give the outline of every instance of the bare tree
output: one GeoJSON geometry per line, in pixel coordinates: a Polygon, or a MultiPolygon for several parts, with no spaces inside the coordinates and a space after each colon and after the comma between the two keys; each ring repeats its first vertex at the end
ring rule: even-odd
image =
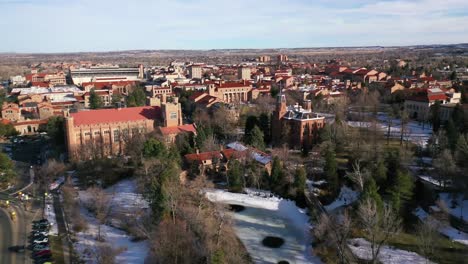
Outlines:
{"type": "Polygon", "coordinates": [[[116,263],[116,256],[124,250],[126,249],[124,248],[117,248],[119,249],[114,248],[110,245],[107,243],[101,243],[91,249],[92,254],[94,257],[96,261],[96,263],[103,264],[112,264],[116,263]]]}
{"type": "MultiPolygon", "coordinates": [[[[437,231],[439,224],[432,216],[427,217],[422,223],[417,226],[417,234],[419,242],[419,248],[424,256],[429,256],[433,255],[435,247],[437,240],[437,231]]],[[[427,260],[428,264],[430,262],[427,260]]]]}
{"type": "Polygon", "coordinates": [[[350,218],[347,210],[345,210],[343,214],[337,216],[333,215],[329,215],[325,213],[322,214],[317,225],[314,229],[314,235],[322,241],[323,241],[328,245],[336,248],[340,259],[340,263],[349,263],[346,252],[347,244],[347,239],[349,238],[351,231],[351,218],[350,218]]]}
{"type": "Polygon", "coordinates": [[[455,160],[452,155],[450,151],[451,150],[445,149],[440,155],[440,156],[433,160],[433,165],[437,174],[437,176],[439,183],[443,184],[444,189],[447,186],[447,182],[455,177],[457,170],[457,166],[455,160]]]}
{"type": "Polygon", "coordinates": [[[366,234],[366,237],[370,240],[372,257],[372,263],[377,263],[380,250],[384,243],[386,242],[400,231],[400,220],[396,214],[393,211],[390,205],[386,204],[384,206],[380,211],[375,202],[369,198],[361,202],[359,206],[358,212],[360,223],[366,234]]]}
{"type": "Polygon", "coordinates": [[[101,227],[106,221],[109,215],[111,210],[111,206],[110,202],[112,197],[105,192],[101,187],[93,186],[86,191],[90,194],[90,201],[88,201],[88,206],[94,214],[99,223],[98,228],[98,233],[97,240],[102,242],[101,231],[101,227]]]}
{"type": "Polygon", "coordinates": [[[363,192],[365,182],[366,180],[370,175],[368,170],[364,169],[361,168],[361,164],[359,160],[355,160],[352,166],[353,167],[353,171],[351,172],[347,172],[346,176],[358,186],[359,191],[363,192]]]}

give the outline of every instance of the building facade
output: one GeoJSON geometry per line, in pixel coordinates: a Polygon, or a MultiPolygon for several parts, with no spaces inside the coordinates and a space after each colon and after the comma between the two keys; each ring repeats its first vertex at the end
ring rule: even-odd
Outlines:
{"type": "Polygon", "coordinates": [[[308,148],[317,142],[319,138],[319,131],[325,126],[325,117],[324,117],[312,112],[312,105],[310,100],[304,100],[302,107],[298,104],[288,107],[286,104],[286,98],[284,94],[280,94],[277,99],[276,107],[273,113],[272,122],[272,135],[273,141],[277,144],[288,143],[290,147],[298,149],[303,148],[308,148]]]}
{"type": "Polygon", "coordinates": [[[202,68],[199,66],[193,65],[188,68],[189,72],[189,78],[192,79],[201,79],[202,77],[202,68]]]}
{"type": "Polygon", "coordinates": [[[250,80],[251,78],[251,69],[247,67],[239,67],[238,70],[238,79],[243,80],[250,80]]]}

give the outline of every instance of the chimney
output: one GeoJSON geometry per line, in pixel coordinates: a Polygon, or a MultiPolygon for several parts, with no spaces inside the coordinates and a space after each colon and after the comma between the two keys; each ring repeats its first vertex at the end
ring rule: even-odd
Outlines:
{"type": "Polygon", "coordinates": [[[197,156],[199,153],[199,149],[197,147],[196,152],[197,156]]]}
{"type": "Polygon", "coordinates": [[[177,97],[173,97],[173,100],[174,104],[178,104],[179,102],[179,98],[177,97]]]}
{"type": "Polygon", "coordinates": [[[303,109],[307,110],[308,111],[312,111],[312,104],[311,100],[304,100],[303,103],[303,109]]]}
{"type": "Polygon", "coordinates": [[[161,104],[165,104],[167,100],[166,99],[166,94],[162,94],[161,103],[161,104]]]}

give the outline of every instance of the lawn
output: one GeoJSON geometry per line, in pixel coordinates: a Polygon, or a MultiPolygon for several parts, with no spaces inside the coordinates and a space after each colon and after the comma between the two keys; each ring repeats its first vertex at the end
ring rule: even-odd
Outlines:
{"type": "MultiPolygon", "coordinates": [[[[467,257],[468,247],[458,243],[452,241],[446,238],[439,234],[438,240],[435,244],[434,252],[433,256],[426,256],[431,260],[437,263],[445,263],[449,264],[454,263],[465,263],[467,257]]],[[[388,244],[389,244],[398,248],[410,251],[416,252],[421,255],[422,255],[418,247],[418,237],[413,234],[407,233],[402,233],[390,240],[388,244]]]]}
{"type": "Polygon", "coordinates": [[[63,244],[60,237],[58,236],[49,236],[49,240],[50,246],[52,252],[53,260],[54,258],[54,263],[59,264],[63,264],[65,263],[64,259],[63,248],[63,244]]]}

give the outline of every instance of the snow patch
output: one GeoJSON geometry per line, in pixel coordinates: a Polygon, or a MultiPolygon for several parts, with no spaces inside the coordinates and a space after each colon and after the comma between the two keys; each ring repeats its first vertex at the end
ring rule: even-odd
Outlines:
{"type": "MultiPolygon", "coordinates": [[[[417,253],[398,249],[387,246],[382,246],[379,253],[378,258],[379,261],[384,264],[402,264],[409,263],[407,264],[422,263],[433,263],[417,253]]],[[[366,240],[362,238],[357,238],[348,240],[348,246],[351,250],[355,256],[356,256],[360,259],[367,260],[371,260],[372,258],[371,244],[366,240]]]]}
{"type": "Polygon", "coordinates": [[[468,219],[468,201],[467,199],[463,199],[463,195],[461,194],[458,195],[454,197],[453,198],[453,194],[447,193],[441,193],[439,194],[440,200],[442,200],[446,204],[449,210],[449,214],[459,219],[463,219],[466,222],[468,219]]]}
{"type": "Polygon", "coordinates": [[[46,199],[45,214],[46,217],[49,222],[50,226],[49,235],[58,235],[57,221],[56,220],[55,209],[53,203],[52,197],[49,193],[49,195],[46,199]]]}
{"type": "Polygon", "coordinates": [[[346,186],[343,186],[337,199],[330,204],[323,207],[329,212],[341,207],[346,206],[354,202],[358,199],[359,195],[359,192],[353,190],[346,186]]]}
{"type": "MultiPolygon", "coordinates": [[[[461,243],[461,244],[468,245],[468,234],[465,233],[461,231],[450,226],[446,225],[439,221],[435,219],[433,220],[436,221],[438,228],[438,232],[444,235],[450,239],[450,240],[461,243]]],[[[427,212],[420,207],[419,207],[413,212],[420,220],[424,221],[429,215],[427,212]]]]}

